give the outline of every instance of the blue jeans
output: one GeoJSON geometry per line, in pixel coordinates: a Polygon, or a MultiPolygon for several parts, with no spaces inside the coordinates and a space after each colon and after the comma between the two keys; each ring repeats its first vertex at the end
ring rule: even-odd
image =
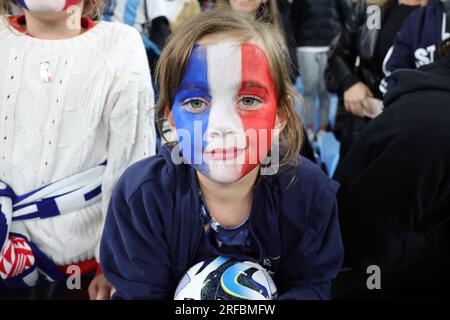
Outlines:
{"type": "Polygon", "coordinates": [[[315,112],[315,100],[318,95],[320,100],[319,106],[320,114],[320,127],[326,127],[328,124],[330,109],[330,96],[327,90],[324,75],[328,59],[327,52],[313,52],[305,51],[300,48],[297,51],[297,56],[300,72],[304,85],[304,96],[306,111],[306,125],[311,128],[313,127],[315,112]]]}

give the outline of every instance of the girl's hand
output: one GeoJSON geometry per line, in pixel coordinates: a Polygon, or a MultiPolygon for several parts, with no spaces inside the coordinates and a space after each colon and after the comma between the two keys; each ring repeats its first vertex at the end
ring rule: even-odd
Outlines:
{"type": "Polygon", "coordinates": [[[359,82],[354,85],[344,92],[344,104],[347,111],[352,113],[357,116],[364,117],[365,112],[364,111],[365,109],[367,114],[372,114],[373,112],[371,104],[367,97],[373,97],[373,95],[369,88],[362,82],[359,82]]]}
{"type": "Polygon", "coordinates": [[[109,300],[115,291],[113,287],[109,282],[104,276],[103,274],[98,274],[100,275],[95,276],[93,280],[91,282],[88,289],[89,295],[90,300],[109,300]]]}

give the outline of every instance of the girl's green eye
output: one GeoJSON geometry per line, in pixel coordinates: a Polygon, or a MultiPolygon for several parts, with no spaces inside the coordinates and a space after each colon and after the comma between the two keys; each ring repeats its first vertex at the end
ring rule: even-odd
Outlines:
{"type": "Polygon", "coordinates": [[[245,108],[254,108],[258,107],[258,105],[262,102],[257,99],[252,97],[245,97],[240,100],[240,102],[241,106],[245,108]]]}
{"type": "Polygon", "coordinates": [[[182,105],[183,108],[191,112],[201,112],[205,109],[206,109],[208,105],[207,102],[206,102],[201,99],[189,99],[191,100],[186,100],[182,105]]]}
{"type": "Polygon", "coordinates": [[[253,105],[253,104],[255,101],[255,99],[250,98],[246,98],[242,100],[244,105],[249,106],[253,105]]]}
{"type": "Polygon", "coordinates": [[[193,100],[188,103],[190,104],[192,108],[197,109],[202,108],[204,104],[204,102],[200,100],[193,100]]]}

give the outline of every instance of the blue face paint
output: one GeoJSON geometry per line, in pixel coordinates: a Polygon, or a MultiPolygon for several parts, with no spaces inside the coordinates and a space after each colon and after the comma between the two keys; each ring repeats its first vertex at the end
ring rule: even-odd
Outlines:
{"type": "Polygon", "coordinates": [[[21,6],[26,9],[28,9],[28,7],[26,3],[25,4],[25,0],[17,0],[17,3],[21,6]]]}
{"type": "Polygon", "coordinates": [[[189,59],[184,77],[176,94],[172,107],[172,114],[177,133],[180,150],[186,162],[202,173],[208,176],[208,169],[207,165],[203,160],[203,151],[206,147],[206,141],[203,136],[207,129],[210,112],[210,108],[200,112],[195,113],[187,110],[181,106],[191,99],[200,99],[211,103],[211,98],[208,87],[208,72],[206,48],[195,44],[192,54],[189,59]]]}

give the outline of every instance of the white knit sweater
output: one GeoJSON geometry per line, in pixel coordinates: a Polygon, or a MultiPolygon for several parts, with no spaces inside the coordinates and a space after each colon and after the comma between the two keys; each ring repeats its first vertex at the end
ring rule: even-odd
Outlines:
{"type": "Polygon", "coordinates": [[[41,40],[20,33],[9,26],[6,20],[0,18],[0,179],[10,185],[17,194],[24,194],[44,185],[91,168],[107,160],[107,165],[103,182],[103,201],[83,210],[55,218],[13,224],[11,231],[21,232],[25,229],[32,241],[58,265],[66,265],[90,259],[95,256],[112,187],[118,177],[129,164],[155,153],[154,106],[154,97],[146,54],[139,33],[133,28],[120,24],[101,22],[90,30],[76,37],[63,40],[41,40]],[[42,78],[41,62],[49,62],[51,81],[46,83],[42,78]]]}

